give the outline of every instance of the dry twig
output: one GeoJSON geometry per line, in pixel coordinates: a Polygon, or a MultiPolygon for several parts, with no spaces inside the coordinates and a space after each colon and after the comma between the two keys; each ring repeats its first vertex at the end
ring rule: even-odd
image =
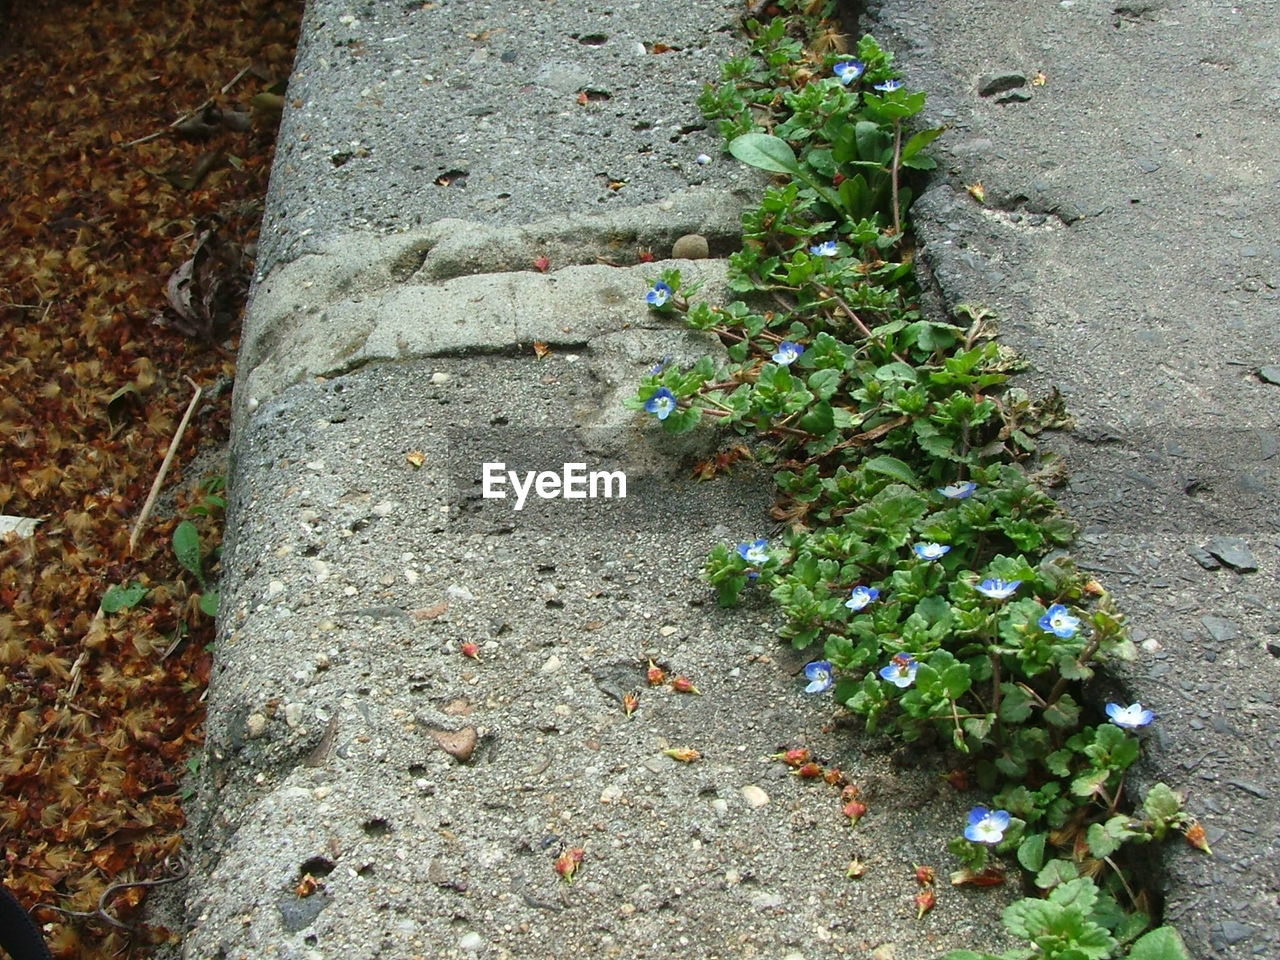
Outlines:
{"type": "Polygon", "coordinates": [[[182,437],[202,394],[202,390],[190,377],[186,377],[187,382],[191,384],[195,391],[180,423],[171,441],[167,452],[152,486],[146,501],[130,535],[129,550],[132,555],[141,530],[152,509],[182,437]]]}

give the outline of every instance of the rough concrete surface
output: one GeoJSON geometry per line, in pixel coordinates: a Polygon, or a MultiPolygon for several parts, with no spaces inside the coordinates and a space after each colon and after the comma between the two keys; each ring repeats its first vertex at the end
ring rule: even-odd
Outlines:
{"type": "Polygon", "coordinates": [[[1168,919],[1180,927],[1196,957],[1280,957],[1280,768],[1276,764],[1280,556],[1279,389],[1256,374],[1280,355],[1280,204],[1273,161],[1280,151],[1279,9],[1276,4],[1088,0],[1019,4],[896,0],[879,4],[866,26],[892,40],[909,83],[930,92],[929,118],[952,128],[938,142],[947,168],[913,209],[925,261],[944,301],[982,303],[999,315],[1004,339],[1032,361],[1036,382],[1061,386],[1080,429],[1057,441],[1072,476],[1062,501],[1086,527],[1078,555],[1118,596],[1145,654],[1106,696],[1139,700],[1159,713],[1141,780],[1165,779],[1188,795],[1190,807],[1203,818],[1215,856],[1209,859],[1177,844],[1169,848],[1162,877],[1168,919]],[[981,87],[1003,76],[1010,90],[982,96],[981,87]],[[965,188],[980,182],[987,204],[979,205],[965,188]]]}
{"type": "Polygon", "coordinates": [[[652,316],[643,301],[648,282],[670,263],[637,264],[644,248],[666,258],[681,233],[704,234],[713,259],[677,262],[718,297],[742,202],[758,192],[761,177],[723,156],[692,101],[723,59],[741,49],[736,4],[315,4],[310,5],[285,118],[238,377],[220,633],[196,820],[186,957],[380,957],[929,957],[958,946],[1005,946],[990,918],[1015,892],[941,891],[936,910],[916,922],[914,864],[942,861],[971,804],[948,786],[931,760],[856,738],[802,690],[804,657],[778,644],[775,615],[763,597],[739,611],[719,611],[698,572],[709,548],[771,534],[769,475],[748,465],[714,485],[693,482],[690,458],[715,446],[705,434],[674,444],[620,403],[654,361],[688,362],[717,345],[652,316]],[[627,473],[627,499],[482,501],[481,463],[500,461],[520,472],[577,463],[627,473]],[[842,814],[838,787],[797,779],[773,755],[804,744],[859,786],[870,811],[855,829],[842,814]],[[649,659],[696,683],[700,696],[646,685],[649,659]],[[581,876],[569,886],[554,872],[557,855],[582,847],[581,876]],[[683,746],[702,754],[686,765],[661,752],[683,746]],[[628,720],[620,698],[635,691],[640,705],[628,720]],[[478,643],[478,662],[462,656],[463,642],[478,643]]]}
{"type": "MultiPolygon", "coordinates": [[[[913,863],[952,867],[945,849],[972,802],[940,780],[934,761],[857,737],[801,691],[803,658],[775,640],[775,615],[763,597],[729,613],[716,609],[697,573],[710,546],[770,535],[768,475],[749,468],[708,486],[691,482],[687,458],[709,448],[705,437],[674,447],[618,404],[651,363],[696,357],[709,343],[650,316],[642,292],[664,264],[636,265],[642,246],[665,258],[679,233],[705,233],[713,260],[680,262],[716,289],[739,207],[761,182],[722,153],[692,101],[742,43],[737,2],[314,2],[309,4],[281,136],[239,372],[220,628],[188,895],[187,958],[603,957],[934,958],[950,948],[1005,949],[995,917],[1016,891],[940,891],[937,909],[915,921],[913,863]],[[510,470],[626,469],[627,499],[481,501],[480,463],[502,460],[510,470]],[[803,743],[861,785],[871,813],[851,829],[832,787],[796,779],[770,755],[803,743]],[[649,658],[693,679],[702,696],[645,685],[649,658]],[[583,847],[581,876],[570,886],[554,874],[557,854],[583,847]],[[686,766],[661,751],[688,745],[703,755],[686,766]],[[629,720],[620,697],[635,690],[641,701],[629,720]],[[853,857],[867,864],[861,880],[845,876],[853,857]]],[[[1275,388],[1250,374],[1278,358],[1274,292],[1280,261],[1268,164],[1276,149],[1275,12],[1214,5],[894,0],[865,21],[898,48],[909,83],[928,90],[947,163],[914,212],[938,307],[978,300],[999,311],[1007,340],[1028,354],[1040,382],[1062,384],[1083,429],[1061,443],[1074,473],[1065,500],[1087,529],[1081,555],[1125,601],[1146,655],[1116,686],[1160,712],[1143,775],[1187,790],[1218,855],[1211,860],[1173,848],[1164,873],[1170,914],[1202,957],[1276,956],[1275,657],[1267,649],[1277,574],[1275,388]],[[979,179],[988,187],[984,208],[963,189],[979,179]]]]}

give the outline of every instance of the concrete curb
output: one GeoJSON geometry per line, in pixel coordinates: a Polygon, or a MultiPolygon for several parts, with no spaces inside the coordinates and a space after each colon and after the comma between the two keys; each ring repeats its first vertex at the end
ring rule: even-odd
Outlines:
{"type": "MultiPolygon", "coordinates": [[[[969,806],[932,770],[833,728],[829,708],[803,694],[803,656],[777,646],[774,614],[763,597],[734,612],[715,609],[697,573],[709,548],[769,534],[769,475],[747,463],[713,485],[696,483],[689,467],[719,441],[704,432],[677,446],[619,404],[655,361],[690,362],[715,344],[654,318],[643,304],[646,285],[667,263],[637,264],[641,246],[664,258],[677,234],[704,233],[714,258],[728,253],[740,206],[761,181],[724,156],[693,101],[724,59],[740,51],[733,2],[631,3],[627,7],[441,3],[366,5],[320,0],[309,7],[283,126],[238,377],[219,636],[195,826],[186,957],[767,957],[932,956],[954,946],[1006,947],[986,917],[1014,892],[948,891],[924,924],[915,922],[913,864],[937,861],[969,806]],[[495,460],[522,471],[578,462],[628,472],[628,498],[530,503],[524,510],[480,497],[479,466],[495,460]],[[858,782],[872,811],[853,831],[833,788],[800,780],[771,756],[802,743],[858,782]],[[702,697],[644,683],[649,659],[696,682],[702,697]],[[585,849],[581,878],[569,887],[554,872],[558,853],[585,849]],[[690,746],[703,758],[679,765],[662,749],[690,746]],[[629,720],[619,700],[635,690],[641,706],[629,720]],[[846,876],[853,858],[868,864],[860,881],[846,876]],[[478,663],[460,654],[462,642],[478,644],[478,663]]],[[[710,259],[677,263],[716,296],[726,264],[710,259]]]]}

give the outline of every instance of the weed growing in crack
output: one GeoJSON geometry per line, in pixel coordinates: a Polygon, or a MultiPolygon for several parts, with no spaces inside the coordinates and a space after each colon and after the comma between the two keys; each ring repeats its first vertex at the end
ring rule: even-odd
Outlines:
{"type": "MultiPolygon", "coordinates": [[[[1023,899],[1005,911],[1005,926],[1045,958],[1186,958],[1175,930],[1150,927],[1148,896],[1130,887],[1115,856],[1125,844],[1158,841],[1177,831],[1207,853],[1204,834],[1170,786],[1155,784],[1136,809],[1125,793],[1125,775],[1139,754],[1138,730],[1153,718],[1141,705],[1108,707],[1109,721],[1085,705],[1084,689],[1100,667],[1135,656],[1122,616],[1102,586],[1083,577],[1065,551],[1077,529],[1031,473],[1038,432],[1070,423],[1056,394],[1037,400],[1007,382],[1020,361],[995,341],[995,326],[985,311],[961,306],[948,319],[925,318],[920,308],[905,215],[912,197],[906,174],[935,168],[926,150],[941,128],[910,131],[926,100],[894,74],[892,55],[865,35],[852,56],[808,49],[801,38],[832,31],[810,18],[750,20],[751,54],[723,65],[721,84],[705,89],[699,106],[719,127],[734,158],[777,175],[758,204],[743,214],[744,248],[730,258],[729,290],[743,298],[721,306],[695,299],[676,269],[663,272],[646,295],[651,308],[721,337],[729,362],[705,357],[688,369],[662,364],[643,378],[627,405],[656,417],[665,431],[678,435],[707,422],[759,438],[754,457],[775,467],[782,538],[714,549],[704,571],[725,606],[737,604],[744,590],[766,590],[786,615],[784,634],[797,648],[823,647],[807,672],[810,693],[831,689],[837,703],[904,742],[935,744],[961,755],[986,799],[949,847],[960,863],[953,884],[1000,883],[1005,858],[1014,858],[1043,897],[1023,899]]],[[[1002,960],[970,951],[955,951],[946,960],[1002,960]]]]}

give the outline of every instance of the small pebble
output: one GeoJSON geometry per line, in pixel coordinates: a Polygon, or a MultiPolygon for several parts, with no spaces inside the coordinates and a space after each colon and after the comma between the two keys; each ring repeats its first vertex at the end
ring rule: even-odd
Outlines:
{"type": "Polygon", "coordinates": [[[672,250],[672,259],[706,259],[709,255],[709,244],[705,236],[697,234],[686,234],[676,240],[672,250]]]}
{"type": "Polygon", "coordinates": [[[269,722],[267,717],[260,713],[255,713],[249,715],[246,721],[246,737],[253,739],[261,737],[266,731],[269,722]]]}
{"type": "Polygon", "coordinates": [[[472,931],[463,936],[458,943],[459,947],[464,950],[470,952],[478,952],[484,945],[484,939],[478,932],[472,931]]]}
{"type": "Polygon", "coordinates": [[[304,709],[302,704],[294,702],[286,705],[283,712],[285,720],[290,728],[295,729],[301,725],[304,709]]]}
{"type": "Polygon", "coordinates": [[[753,808],[759,808],[767,805],[770,801],[766,792],[761,788],[753,784],[749,784],[741,788],[741,792],[748,805],[753,808]]]}
{"type": "Polygon", "coordinates": [[[436,372],[431,375],[430,382],[435,385],[442,385],[448,383],[452,377],[448,373],[440,372],[436,372]]]}

